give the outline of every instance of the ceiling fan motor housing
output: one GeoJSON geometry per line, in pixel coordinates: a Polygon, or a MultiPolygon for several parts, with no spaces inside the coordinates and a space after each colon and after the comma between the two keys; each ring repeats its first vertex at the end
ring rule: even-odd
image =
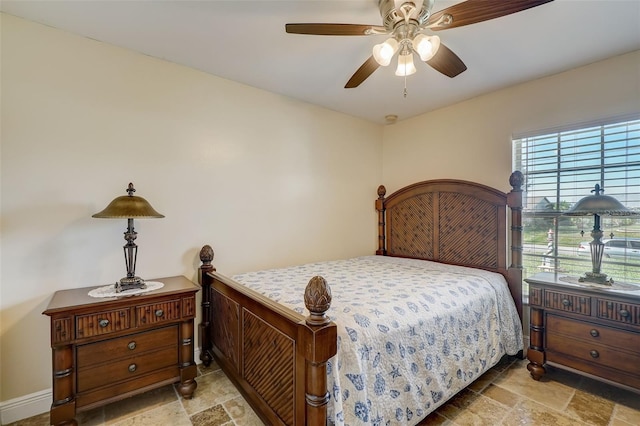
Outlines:
{"type": "Polygon", "coordinates": [[[416,21],[418,26],[425,24],[430,17],[432,8],[435,0],[414,1],[380,0],[378,4],[384,27],[391,33],[397,24],[404,21],[405,17],[400,8],[401,6],[406,5],[412,6],[417,11],[409,18],[416,21]],[[416,9],[420,7],[420,11],[416,9]]]}

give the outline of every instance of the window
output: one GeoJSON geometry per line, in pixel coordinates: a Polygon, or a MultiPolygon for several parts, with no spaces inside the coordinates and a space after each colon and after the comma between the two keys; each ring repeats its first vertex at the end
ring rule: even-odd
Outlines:
{"type": "Polygon", "coordinates": [[[606,245],[613,248],[626,248],[627,246],[627,244],[625,240],[611,240],[613,241],[608,241],[606,245]]]}
{"type": "MultiPolygon", "coordinates": [[[[571,217],[561,215],[581,198],[590,194],[597,183],[605,190],[604,194],[613,196],[628,208],[640,212],[640,116],[568,128],[543,131],[528,135],[521,135],[513,139],[513,168],[522,172],[525,178],[523,200],[523,252],[524,276],[530,276],[540,271],[556,271],[577,276],[593,269],[587,245],[592,239],[590,235],[594,220],[593,216],[571,217]]],[[[622,217],[601,216],[601,228],[612,247],[620,244],[622,256],[604,256],[601,271],[617,281],[640,282],[640,258],[626,242],[640,238],[640,216],[622,217]]]]}

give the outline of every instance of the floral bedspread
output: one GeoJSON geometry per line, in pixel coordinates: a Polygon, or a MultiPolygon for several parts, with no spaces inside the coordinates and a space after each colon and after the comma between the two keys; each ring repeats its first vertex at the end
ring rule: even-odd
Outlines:
{"type": "Polygon", "coordinates": [[[381,256],[367,256],[352,259],[309,264],[282,269],[254,272],[234,276],[235,280],[304,315],[308,315],[303,300],[304,289],[311,277],[321,274],[331,286],[333,300],[328,315],[337,324],[338,352],[328,363],[328,385],[331,396],[329,410],[336,425],[414,425],[498,362],[505,353],[512,355],[523,349],[522,327],[504,277],[492,272],[425,261],[381,256]]]}

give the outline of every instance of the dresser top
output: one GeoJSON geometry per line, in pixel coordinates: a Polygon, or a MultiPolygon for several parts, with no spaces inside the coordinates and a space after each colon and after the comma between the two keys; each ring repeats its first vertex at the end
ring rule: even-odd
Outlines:
{"type": "Polygon", "coordinates": [[[88,293],[92,290],[102,286],[87,287],[56,291],[43,314],[47,315],[51,315],[57,312],[69,310],[70,308],[87,307],[94,305],[102,307],[105,305],[116,304],[126,300],[141,302],[148,299],[175,294],[194,293],[198,291],[200,287],[183,276],[175,276],[173,277],[155,278],[146,281],[152,281],[161,282],[165,285],[159,289],[136,295],[128,295],[116,297],[91,297],[88,293]]]}
{"type": "Polygon", "coordinates": [[[540,272],[525,279],[525,282],[546,285],[550,285],[570,289],[593,292],[605,295],[616,295],[640,299],[640,283],[630,283],[614,281],[613,285],[604,285],[586,282],[579,282],[577,276],[554,272],[540,272]]]}

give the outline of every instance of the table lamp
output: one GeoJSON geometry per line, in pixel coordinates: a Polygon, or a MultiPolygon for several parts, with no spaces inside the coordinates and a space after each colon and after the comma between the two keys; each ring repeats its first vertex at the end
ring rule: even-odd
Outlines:
{"type": "Polygon", "coordinates": [[[120,292],[133,289],[142,289],[147,288],[144,280],[139,277],[135,276],[135,270],[137,258],[137,246],[134,241],[137,237],[133,224],[134,218],[163,218],[164,216],[156,211],[144,198],[132,195],[135,191],[133,184],[129,183],[127,190],[128,195],[115,198],[105,209],[93,215],[94,218],[127,219],[128,223],[127,231],[123,234],[127,243],[123,246],[127,275],[115,284],[116,292],[120,292]]]}
{"type": "Polygon", "coordinates": [[[579,282],[587,282],[606,285],[613,285],[613,279],[607,279],[607,274],[601,273],[601,265],[604,253],[604,244],[602,240],[603,233],[600,227],[600,215],[619,216],[628,216],[637,215],[638,213],[628,209],[613,197],[601,194],[605,191],[597,183],[592,195],[587,196],[581,199],[564,214],[568,216],[583,216],[594,215],[594,226],[590,236],[594,239],[590,243],[590,248],[592,264],[592,271],[579,278],[579,282]]]}

